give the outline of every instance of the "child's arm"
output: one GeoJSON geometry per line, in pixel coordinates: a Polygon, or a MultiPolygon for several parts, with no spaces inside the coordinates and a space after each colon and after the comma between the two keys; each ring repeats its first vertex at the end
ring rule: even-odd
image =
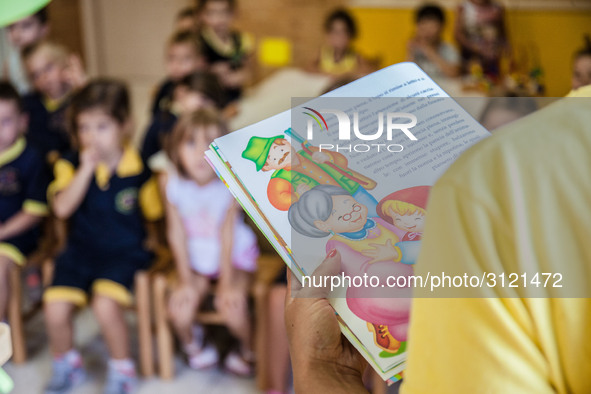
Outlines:
{"type": "Polygon", "coordinates": [[[83,200],[85,196],[93,176],[94,171],[98,162],[98,159],[95,152],[90,150],[85,150],[80,155],[80,166],[76,171],[70,183],[55,195],[51,204],[53,210],[57,218],[63,220],[69,218],[79,206],[83,200]]]}
{"type": "Polygon", "coordinates": [[[30,229],[36,226],[41,220],[41,216],[37,215],[21,210],[10,218],[4,223],[0,224],[0,241],[2,241],[13,237],[25,232],[30,229]]]}
{"type": "Polygon", "coordinates": [[[231,287],[233,274],[232,257],[232,252],[234,233],[234,224],[240,208],[238,204],[234,201],[232,201],[225,218],[221,230],[221,252],[220,283],[220,287],[224,288],[231,287]]]}
{"type": "MultiPolygon", "coordinates": [[[[166,219],[166,233],[168,242],[172,252],[175,264],[181,284],[190,286],[191,282],[192,274],[187,246],[187,239],[181,216],[175,206],[166,199],[165,205],[166,219]]],[[[161,195],[166,196],[167,174],[162,174],[159,179],[161,190],[161,195]]]]}

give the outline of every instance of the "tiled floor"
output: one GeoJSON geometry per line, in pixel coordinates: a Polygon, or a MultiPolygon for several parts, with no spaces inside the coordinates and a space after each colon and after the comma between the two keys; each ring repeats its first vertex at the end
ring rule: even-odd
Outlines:
{"type": "MultiPolygon", "coordinates": [[[[138,394],[199,393],[215,394],[220,393],[232,393],[241,394],[258,393],[254,379],[239,378],[217,369],[213,369],[205,371],[193,371],[184,364],[181,359],[176,359],[176,378],[167,382],[156,377],[142,380],[138,394]]],[[[30,359],[26,364],[17,366],[9,363],[4,366],[5,371],[12,377],[15,383],[13,394],[34,394],[43,392],[43,388],[50,375],[50,356],[45,335],[42,316],[40,315],[27,323],[27,339],[30,352],[30,359]]],[[[87,381],[71,393],[74,394],[97,394],[102,392],[107,356],[106,348],[98,332],[98,328],[90,309],[85,309],[75,317],[76,346],[82,352],[85,366],[88,372],[89,377],[87,381]]],[[[133,316],[130,316],[130,325],[134,327],[133,316]]]]}

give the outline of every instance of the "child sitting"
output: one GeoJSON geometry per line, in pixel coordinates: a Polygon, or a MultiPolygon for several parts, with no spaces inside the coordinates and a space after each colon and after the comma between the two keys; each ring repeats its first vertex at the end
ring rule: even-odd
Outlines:
{"type": "Polygon", "coordinates": [[[213,285],[217,282],[214,306],[223,316],[230,331],[240,342],[240,350],[231,352],[226,358],[224,364],[227,370],[242,376],[251,374],[251,331],[248,308],[248,292],[259,253],[255,234],[244,223],[238,206],[231,195],[206,162],[204,152],[213,140],[225,134],[226,128],[220,115],[214,109],[201,109],[180,119],[171,135],[168,153],[177,170],[163,176],[161,184],[167,199],[168,238],[178,271],[179,285],[173,290],[169,300],[169,313],[173,325],[192,368],[201,369],[218,364],[218,353],[214,346],[202,344],[202,328],[191,326],[195,313],[204,302],[213,285]]]}
{"type": "Polygon", "coordinates": [[[53,282],[44,294],[46,323],[53,360],[53,374],[45,393],[64,393],[79,383],[85,376],[80,355],[73,345],[72,317],[75,307],[86,304],[88,295],[92,292],[92,306],[108,348],[110,356],[105,393],[128,393],[133,391],[136,380],[135,366],[130,357],[129,336],[123,312],[132,302],[131,288],[136,271],[149,267],[153,255],[143,247],[146,236],[144,220],[157,220],[162,213],[157,183],[135,149],[128,144],[131,137],[129,110],[130,106],[128,92],[123,84],[110,80],[94,80],[72,98],[69,122],[78,151],[57,161],[54,168],[55,178],[48,188],[48,194],[55,215],[61,219],[69,219],[69,234],[66,248],[57,259],[53,282]]]}
{"type": "Polygon", "coordinates": [[[407,49],[407,59],[418,64],[428,75],[434,78],[449,77],[456,77],[459,73],[460,60],[459,55],[455,48],[449,44],[442,41],[442,33],[445,23],[445,16],[443,11],[440,7],[433,5],[425,5],[417,10],[416,15],[416,29],[415,36],[408,42],[407,49]]]}
{"type": "Polygon", "coordinates": [[[180,10],[177,14],[176,21],[175,26],[176,24],[176,31],[189,31],[195,33],[199,31],[198,21],[195,9],[192,7],[187,7],[180,10]]]}
{"type": "Polygon", "coordinates": [[[71,148],[69,135],[66,130],[65,112],[70,100],[70,96],[74,89],[82,85],[87,81],[78,56],[70,55],[63,46],[47,41],[43,41],[23,50],[23,59],[34,91],[23,98],[25,111],[29,116],[29,126],[27,136],[28,141],[37,148],[46,160],[52,162],[71,148]]]}
{"type": "Polygon", "coordinates": [[[345,9],[337,9],[330,14],[327,18],[324,26],[326,37],[326,43],[322,47],[318,56],[312,64],[311,71],[327,74],[336,77],[342,77],[345,75],[352,75],[358,77],[371,71],[366,60],[353,49],[351,44],[352,40],[356,38],[357,32],[357,28],[355,22],[350,14],[345,9]]]}
{"type": "Polygon", "coordinates": [[[581,49],[575,53],[573,65],[572,82],[572,90],[591,84],[591,39],[589,35],[585,35],[585,46],[581,49]]]}
{"type": "Polygon", "coordinates": [[[20,99],[17,92],[13,86],[6,82],[0,82],[0,323],[6,318],[6,311],[9,292],[9,270],[14,264],[21,265],[26,262],[26,255],[33,251],[37,246],[38,234],[38,225],[41,219],[47,212],[45,197],[45,191],[46,185],[42,176],[43,165],[42,160],[38,153],[27,144],[23,136],[26,126],[26,116],[22,111],[20,99]]]}
{"type": "Polygon", "coordinates": [[[157,115],[160,111],[169,111],[172,100],[173,91],[176,83],[186,76],[196,71],[202,70],[206,67],[198,35],[191,31],[182,30],[174,33],[168,42],[166,52],[166,59],[165,63],[167,75],[165,80],[159,86],[153,102],[151,106],[151,112],[153,117],[157,115]]]}
{"type": "Polygon", "coordinates": [[[8,37],[10,43],[4,65],[0,65],[0,69],[4,69],[7,73],[8,78],[21,94],[28,93],[31,88],[24,65],[21,58],[21,51],[25,48],[34,44],[42,40],[47,37],[49,30],[48,14],[46,6],[34,14],[23,18],[13,23],[8,26],[8,37]]]}
{"type": "Polygon", "coordinates": [[[459,5],[455,25],[455,37],[461,49],[462,64],[464,73],[468,73],[473,65],[478,65],[489,78],[496,79],[500,72],[500,61],[502,56],[507,50],[508,46],[505,25],[504,9],[501,4],[493,0],[465,0],[459,5]]]}
{"type": "Polygon", "coordinates": [[[168,109],[160,111],[155,115],[148,129],[145,134],[142,146],[142,157],[147,160],[162,149],[164,137],[171,132],[177,120],[177,117],[183,114],[192,112],[200,108],[209,107],[213,107],[221,109],[225,101],[223,89],[220,84],[215,74],[209,72],[199,71],[188,75],[181,79],[175,86],[172,97],[172,101],[168,109]]]}
{"type": "Polygon", "coordinates": [[[251,80],[252,65],[253,40],[247,35],[231,29],[236,6],[234,0],[199,0],[197,11],[202,22],[201,37],[205,56],[212,72],[216,74],[225,90],[228,103],[236,100],[241,96],[242,88],[251,80]]]}

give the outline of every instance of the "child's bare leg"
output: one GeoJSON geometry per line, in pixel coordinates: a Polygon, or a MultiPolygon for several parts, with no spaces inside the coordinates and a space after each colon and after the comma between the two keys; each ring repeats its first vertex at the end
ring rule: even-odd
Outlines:
{"type": "Polygon", "coordinates": [[[111,359],[128,359],[130,355],[129,333],[126,321],[124,315],[124,310],[120,303],[111,298],[95,293],[92,305],[94,313],[97,319],[103,336],[109,350],[111,359]]]}
{"type": "Polygon", "coordinates": [[[201,275],[193,274],[190,280],[192,294],[186,293],[188,290],[179,285],[172,292],[168,304],[168,311],[171,323],[182,345],[190,345],[194,341],[192,329],[194,318],[196,312],[208,293],[210,287],[210,283],[209,279],[201,275]]]}
{"type": "Polygon", "coordinates": [[[5,256],[0,256],[0,322],[6,319],[7,311],[8,300],[10,288],[10,270],[13,264],[12,260],[5,256]]]}
{"type": "Polygon", "coordinates": [[[266,347],[269,372],[269,380],[267,389],[282,392],[287,392],[287,377],[289,365],[289,350],[284,318],[285,296],[287,289],[286,285],[277,285],[271,289],[269,297],[269,308],[268,312],[269,322],[269,335],[268,342],[273,344],[272,348],[269,346],[266,347]]]}
{"type": "Polygon", "coordinates": [[[44,312],[47,330],[49,338],[50,349],[54,356],[59,356],[73,349],[73,332],[72,317],[75,307],[75,305],[69,302],[61,301],[51,301],[44,304],[44,312]]]}
{"type": "Polygon", "coordinates": [[[242,302],[232,303],[230,304],[217,302],[218,308],[224,319],[230,332],[240,341],[242,353],[245,355],[250,353],[252,348],[251,337],[252,339],[252,329],[250,321],[248,305],[248,294],[252,280],[252,274],[241,270],[234,270],[232,281],[232,289],[243,296],[242,302]]]}

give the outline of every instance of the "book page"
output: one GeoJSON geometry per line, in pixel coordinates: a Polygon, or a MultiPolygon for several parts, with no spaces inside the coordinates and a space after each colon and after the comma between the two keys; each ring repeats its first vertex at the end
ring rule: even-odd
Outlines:
{"type": "MultiPolygon", "coordinates": [[[[217,154],[235,176],[240,193],[251,201],[259,216],[268,222],[280,244],[284,246],[304,275],[310,275],[323,260],[329,250],[336,249],[341,253],[344,275],[359,277],[369,274],[410,275],[419,249],[429,188],[462,151],[490,134],[413,63],[401,63],[376,72],[318,98],[298,101],[292,109],[218,139],[214,143],[217,154]],[[338,215],[341,204],[349,206],[338,215]]],[[[345,334],[384,378],[399,370],[404,360],[410,296],[409,289],[375,290],[368,286],[353,287],[349,284],[334,291],[331,302],[350,331],[345,334]],[[385,310],[397,318],[389,319],[370,311],[385,310]],[[378,339],[386,332],[390,342],[378,339]]]]}

